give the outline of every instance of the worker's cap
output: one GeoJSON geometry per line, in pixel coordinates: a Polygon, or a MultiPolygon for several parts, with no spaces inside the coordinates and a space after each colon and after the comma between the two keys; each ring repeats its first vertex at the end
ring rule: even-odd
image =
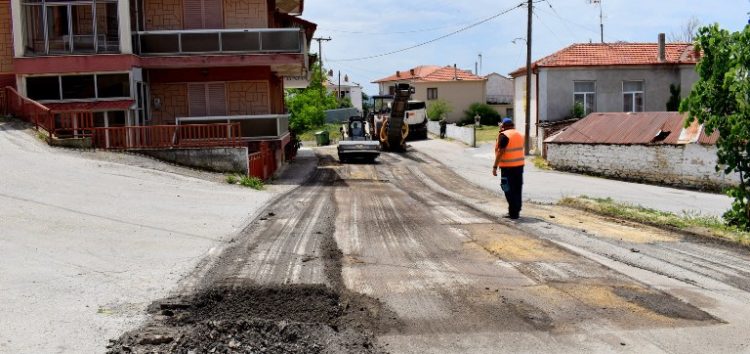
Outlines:
{"type": "Polygon", "coordinates": [[[514,123],[512,119],[507,117],[502,119],[502,125],[514,125],[514,123]]]}

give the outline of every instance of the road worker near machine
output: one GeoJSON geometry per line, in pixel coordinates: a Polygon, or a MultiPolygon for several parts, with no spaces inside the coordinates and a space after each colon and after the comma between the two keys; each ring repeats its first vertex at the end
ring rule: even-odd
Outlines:
{"type": "Polygon", "coordinates": [[[501,123],[501,127],[496,141],[495,150],[495,159],[492,172],[493,176],[497,176],[497,169],[500,168],[501,172],[501,187],[508,203],[508,214],[503,216],[514,220],[519,218],[522,205],[522,196],[523,172],[525,163],[524,144],[525,139],[523,134],[516,130],[512,119],[508,118],[504,118],[501,123]]]}

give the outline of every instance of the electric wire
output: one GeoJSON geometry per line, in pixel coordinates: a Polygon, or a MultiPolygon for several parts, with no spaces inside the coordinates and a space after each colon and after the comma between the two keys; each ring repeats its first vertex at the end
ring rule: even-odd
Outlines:
{"type": "Polygon", "coordinates": [[[455,35],[473,28],[495,19],[508,13],[514,10],[525,6],[525,2],[520,4],[484,19],[461,28],[439,37],[414,45],[408,47],[379,54],[361,57],[338,59],[330,59],[329,62],[346,62],[367,60],[379,58],[403,52],[427,45],[438,41],[455,35]]]}

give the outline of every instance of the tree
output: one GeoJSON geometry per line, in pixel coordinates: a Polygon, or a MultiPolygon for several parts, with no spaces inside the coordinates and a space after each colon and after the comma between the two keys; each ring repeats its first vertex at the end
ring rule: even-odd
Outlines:
{"type": "Polygon", "coordinates": [[[585,115],[585,110],[582,102],[575,102],[572,109],[571,110],[571,117],[574,118],[583,118],[585,115]]]}
{"type": "Polygon", "coordinates": [[[427,111],[428,119],[434,121],[438,121],[446,115],[451,112],[452,112],[452,108],[449,103],[444,100],[439,99],[434,101],[428,104],[427,111]]]}
{"type": "Polygon", "coordinates": [[[369,95],[368,95],[364,92],[362,92],[362,105],[363,115],[366,116],[368,115],[372,108],[371,106],[370,99],[369,95]]]}
{"type": "Polygon", "coordinates": [[[698,30],[701,25],[700,21],[697,17],[693,16],[683,24],[678,31],[674,32],[670,32],[669,37],[669,42],[688,43],[693,43],[695,39],[695,36],[698,30]]]}
{"type": "Polygon", "coordinates": [[[487,104],[483,103],[474,103],[470,105],[468,110],[464,111],[464,121],[473,125],[476,114],[480,116],[480,125],[487,125],[496,126],[499,122],[501,118],[500,114],[493,108],[487,104]]]}
{"type": "Polygon", "coordinates": [[[678,111],[679,109],[681,98],[680,99],[681,93],[681,89],[680,85],[670,84],[670,97],[666,104],[666,110],[672,112],[678,111]]]}
{"type": "Polygon", "coordinates": [[[286,105],[291,116],[289,124],[290,130],[298,134],[303,132],[311,128],[322,126],[325,122],[325,110],[338,108],[341,103],[337,99],[335,94],[328,93],[323,84],[324,77],[322,71],[318,65],[314,64],[311,69],[311,78],[308,87],[303,89],[290,89],[285,91],[285,99],[286,105]]]}
{"type": "Polygon", "coordinates": [[[696,40],[697,49],[702,51],[702,57],[696,68],[699,78],[690,94],[680,105],[680,112],[688,112],[687,126],[695,120],[704,125],[707,133],[718,131],[720,136],[717,142],[718,165],[716,169],[727,174],[739,173],[739,185],[728,190],[728,195],[734,198],[732,209],[724,214],[725,221],[729,224],[750,231],[750,138],[750,26],[745,27],[744,31],[731,33],[714,25],[700,28],[696,40]]]}

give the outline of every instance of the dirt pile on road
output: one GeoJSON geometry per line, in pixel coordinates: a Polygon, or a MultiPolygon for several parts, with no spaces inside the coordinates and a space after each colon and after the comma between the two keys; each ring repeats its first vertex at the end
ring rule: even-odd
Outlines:
{"type": "Polygon", "coordinates": [[[110,344],[109,353],[341,353],[381,353],[385,351],[375,344],[372,329],[379,327],[368,323],[377,323],[380,312],[376,302],[364,301],[361,297],[343,296],[323,286],[303,285],[265,287],[213,288],[192,296],[168,299],[151,306],[152,321],[142,328],[124,335],[110,344]]]}

